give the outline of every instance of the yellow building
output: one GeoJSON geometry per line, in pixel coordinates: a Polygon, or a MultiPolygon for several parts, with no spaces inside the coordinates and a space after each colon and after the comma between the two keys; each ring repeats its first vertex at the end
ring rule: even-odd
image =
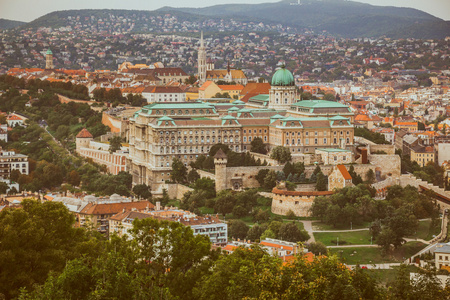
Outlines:
{"type": "Polygon", "coordinates": [[[411,150],[411,161],[415,161],[422,167],[426,166],[430,162],[434,163],[435,161],[435,155],[434,148],[430,146],[429,147],[425,147],[418,145],[419,146],[412,147],[411,150]]]}
{"type": "Polygon", "coordinates": [[[205,99],[214,97],[217,93],[221,93],[222,92],[218,85],[212,81],[206,81],[199,89],[198,93],[198,97],[201,99],[205,99]]]}

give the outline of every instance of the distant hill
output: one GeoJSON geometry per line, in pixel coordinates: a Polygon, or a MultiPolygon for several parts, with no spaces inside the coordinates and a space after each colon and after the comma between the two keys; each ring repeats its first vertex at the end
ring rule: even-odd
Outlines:
{"type": "MultiPolygon", "coordinates": [[[[297,0],[287,0],[274,3],[252,4],[233,4],[219,5],[202,8],[182,8],[164,7],[158,10],[152,11],[124,10],[73,10],[52,12],[24,25],[27,28],[68,26],[68,17],[81,16],[81,22],[85,22],[92,16],[109,18],[111,16],[132,18],[136,21],[133,28],[133,32],[149,32],[149,23],[142,20],[146,17],[157,16],[168,13],[177,17],[178,21],[201,22],[207,19],[213,19],[217,20],[234,18],[234,20],[270,24],[282,24],[300,30],[311,30],[317,33],[325,31],[331,34],[347,38],[370,37],[379,37],[384,36],[394,38],[443,38],[450,35],[450,23],[417,9],[381,6],[375,6],[351,1],[337,0],[301,0],[302,5],[290,5],[297,0]]],[[[221,28],[202,28],[209,31],[221,30],[221,28]]]]}
{"type": "Polygon", "coordinates": [[[24,22],[11,20],[0,18],[0,30],[6,29],[10,29],[18,27],[27,23],[24,22]]]}
{"type": "Polygon", "coordinates": [[[165,7],[159,10],[164,11],[181,11],[201,15],[227,17],[246,17],[280,23],[302,29],[309,29],[319,32],[325,30],[332,34],[350,38],[359,37],[374,37],[385,36],[395,38],[443,38],[450,35],[450,23],[417,9],[382,6],[375,6],[351,1],[337,0],[301,0],[302,5],[290,5],[296,0],[287,0],[274,3],[252,4],[233,4],[219,5],[196,9],[190,8],[177,8],[165,7]]]}

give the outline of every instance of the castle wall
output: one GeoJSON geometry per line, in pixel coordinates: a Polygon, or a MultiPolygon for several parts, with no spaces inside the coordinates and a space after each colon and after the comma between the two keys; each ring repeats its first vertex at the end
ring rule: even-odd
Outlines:
{"type": "MultiPolygon", "coordinates": [[[[429,183],[426,181],[417,178],[411,174],[402,174],[400,177],[399,182],[402,187],[407,187],[405,186],[409,185],[413,186],[421,190],[421,186],[445,197],[449,199],[450,199],[450,192],[446,191],[443,189],[439,187],[429,183]]],[[[445,202],[438,201],[438,205],[439,204],[442,212],[445,209],[450,209],[450,204],[444,203],[445,202]]]]}
{"type": "Polygon", "coordinates": [[[395,155],[395,147],[396,146],[392,145],[376,144],[374,145],[368,145],[368,154],[373,153],[377,151],[383,151],[387,153],[389,155],[395,155]]]}
{"type": "Polygon", "coordinates": [[[385,176],[390,174],[394,177],[400,177],[401,173],[401,159],[399,155],[368,155],[368,159],[370,163],[371,164],[375,166],[377,170],[381,172],[381,176],[385,176]]]}
{"type": "Polygon", "coordinates": [[[295,214],[297,216],[302,217],[306,217],[311,215],[310,210],[315,198],[318,196],[324,196],[331,195],[333,192],[297,192],[281,190],[274,188],[272,192],[273,196],[272,205],[271,209],[272,213],[282,215],[286,215],[291,209],[295,214]]]}
{"type": "Polygon", "coordinates": [[[166,189],[168,194],[171,199],[182,199],[184,194],[189,191],[193,191],[193,189],[181,184],[173,183],[157,183],[152,185],[152,195],[155,197],[162,197],[163,191],[163,189],[166,189]]]}
{"type": "Polygon", "coordinates": [[[216,176],[215,174],[202,170],[198,169],[196,170],[197,172],[200,176],[200,178],[207,177],[205,178],[209,178],[213,180],[216,180],[216,176]]]}
{"type": "MultiPolygon", "coordinates": [[[[278,171],[282,171],[284,166],[252,166],[248,167],[226,167],[226,176],[225,189],[232,189],[232,184],[231,182],[232,178],[242,178],[243,188],[255,188],[259,187],[259,184],[255,177],[260,170],[266,169],[278,171]]],[[[220,175],[216,171],[216,177],[220,175]]]]}

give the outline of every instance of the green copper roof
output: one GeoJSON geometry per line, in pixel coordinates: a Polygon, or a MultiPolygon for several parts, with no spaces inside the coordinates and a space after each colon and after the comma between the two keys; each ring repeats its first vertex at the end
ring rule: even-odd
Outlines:
{"type": "Polygon", "coordinates": [[[234,101],[231,103],[237,105],[244,104],[246,103],[240,100],[235,100],[237,101],[234,101]]]}
{"type": "Polygon", "coordinates": [[[49,48],[46,53],[48,56],[49,54],[52,55],[53,54],[50,48],[49,48]]]}
{"type": "Polygon", "coordinates": [[[276,71],[272,78],[271,86],[293,86],[295,83],[294,78],[291,72],[285,68],[284,64],[280,69],[276,71]]]}
{"type": "Polygon", "coordinates": [[[189,102],[171,103],[164,102],[160,103],[155,103],[148,105],[147,105],[143,107],[149,110],[158,109],[184,109],[188,108],[201,109],[212,109],[214,108],[210,105],[206,103],[200,102],[189,102]]]}
{"type": "Polygon", "coordinates": [[[311,108],[347,108],[349,107],[345,105],[338,102],[323,100],[302,100],[291,105],[296,106],[311,108]]]}
{"type": "Polygon", "coordinates": [[[236,118],[232,116],[228,115],[225,116],[220,119],[225,120],[235,120],[236,118]]]}
{"type": "Polygon", "coordinates": [[[269,101],[269,94],[261,94],[254,96],[249,99],[249,100],[264,101],[264,102],[269,101]]]}
{"type": "Polygon", "coordinates": [[[228,111],[238,111],[239,109],[240,108],[234,106],[230,108],[229,107],[228,111]]]}

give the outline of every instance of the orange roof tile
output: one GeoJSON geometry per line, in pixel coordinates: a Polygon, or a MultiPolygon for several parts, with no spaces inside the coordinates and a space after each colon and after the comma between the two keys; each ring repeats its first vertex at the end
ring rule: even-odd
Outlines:
{"type": "Polygon", "coordinates": [[[77,134],[76,138],[93,138],[93,135],[85,128],[84,128],[77,134]]]}
{"type": "Polygon", "coordinates": [[[344,165],[337,165],[337,167],[343,176],[345,180],[351,180],[352,178],[351,176],[344,165]]]}

